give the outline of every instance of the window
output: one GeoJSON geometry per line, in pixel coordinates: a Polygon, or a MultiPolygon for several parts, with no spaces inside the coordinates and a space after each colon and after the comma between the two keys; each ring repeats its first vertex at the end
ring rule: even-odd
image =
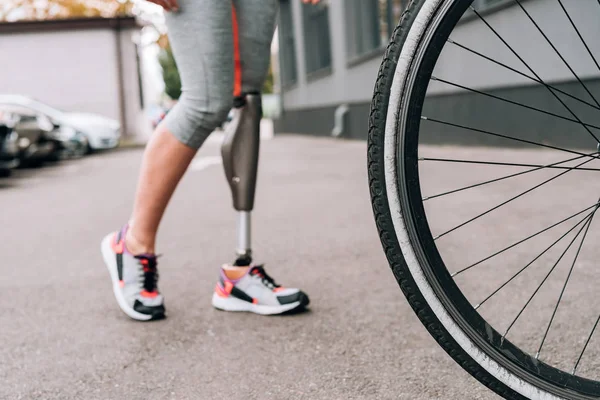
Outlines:
{"type": "Polygon", "coordinates": [[[0,107],[0,123],[12,126],[20,122],[35,122],[39,116],[35,110],[21,106],[16,106],[9,104],[2,104],[0,107]]]}
{"type": "Polygon", "coordinates": [[[280,21],[278,29],[279,33],[279,53],[281,69],[281,83],[284,87],[297,82],[296,53],[294,31],[292,12],[290,0],[284,0],[280,2],[280,21]]]}
{"type": "Polygon", "coordinates": [[[302,11],[304,34],[304,43],[306,59],[306,68],[307,74],[330,68],[332,63],[329,24],[329,8],[328,1],[325,0],[317,5],[303,4],[302,11]]]}
{"type": "Polygon", "coordinates": [[[348,39],[347,42],[347,50],[348,58],[352,60],[370,53],[387,45],[390,37],[407,5],[408,0],[345,0],[345,8],[347,22],[346,26],[348,39]]]}
{"type": "Polygon", "coordinates": [[[144,98],[144,89],[142,75],[142,71],[140,53],[141,50],[139,45],[135,43],[136,59],[136,65],[138,85],[138,92],[140,109],[145,109],[144,98]]]}

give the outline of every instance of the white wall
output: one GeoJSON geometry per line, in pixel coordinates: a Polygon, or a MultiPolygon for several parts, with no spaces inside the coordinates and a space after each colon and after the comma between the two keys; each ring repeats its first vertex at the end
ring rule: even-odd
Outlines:
{"type": "MultiPolygon", "coordinates": [[[[137,49],[134,40],[134,36],[139,32],[136,30],[124,30],[121,34],[121,43],[125,105],[125,110],[128,133],[135,136],[140,139],[144,140],[148,139],[152,130],[151,122],[144,113],[140,103],[139,81],[136,54],[137,49]]],[[[144,67],[140,66],[140,73],[142,76],[142,85],[144,85],[144,67]]],[[[140,63],[143,63],[142,50],[140,47],[139,51],[140,63]]],[[[149,99],[145,98],[145,102],[149,99]]]]}
{"type": "Polygon", "coordinates": [[[12,34],[0,35],[0,52],[3,56],[0,68],[0,93],[22,94],[35,97],[54,106],[71,111],[95,112],[109,117],[119,119],[117,73],[115,61],[115,40],[113,31],[103,30],[83,30],[77,31],[12,34]]]}
{"type": "MultiPolygon", "coordinates": [[[[21,94],[34,97],[53,106],[69,111],[94,112],[120,121],[119,90],[116,49],[117,36],[115,31],[107,29],[94,29],[92,30],[72,30],[66,31],[4,34],[0,35],[0,52],[2,60],[0,64],[0,93],[9,94],[21,94]]],[[[132,40],[133,30],[125,30],[121,34],[126,101],[126,108],[128,133],[142,137],[148,135],[149,123],[144,119],[139,105],[137,69],[135,55],[135,46],[132,40]]]]}

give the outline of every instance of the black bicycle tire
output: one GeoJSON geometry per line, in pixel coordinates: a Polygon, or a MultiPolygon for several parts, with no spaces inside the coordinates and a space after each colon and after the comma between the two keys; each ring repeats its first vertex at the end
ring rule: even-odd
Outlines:
{"type": "Polygon", "coordinates": [[[384,156],[383,147],[388,105],[393,78],[401,50],[418,12],[427,0],[412,0],[402,15],[393,33],[384,55],[377,77],[370,109],[367,156],[368,178],[373,212],[379,236],[390,267],[402,291],[416,315],[431,335],[450,357],[472,376],[491,390],[507,399],[526,399],[524,397],[495,378],[467,354],[446,330],[430,307],[417,286],[405,261],[394,229],[385,184],[384,156]]]}

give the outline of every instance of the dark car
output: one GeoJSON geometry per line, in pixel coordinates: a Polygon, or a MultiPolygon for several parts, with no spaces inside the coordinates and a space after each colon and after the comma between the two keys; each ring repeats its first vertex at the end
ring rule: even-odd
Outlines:
{"type": "Polygon", "coordinates": [[[19,163],[18,135],[11,128],[6,125],[0,125],[0,176],[9,176],[11,169],[15,168],[19,163]]]}
{"type": "Polygon", "coordinates": [[[60,151],[60,143],[50,136],[54,127],[50,122],[39,116],[35,115],[19,115],[16,119],[12,130],[18,134],[18,141],[20,166],[41,166],[44,162],[53,160],[57,158],[60,151]]]}
{"type": "Polygon", "coordinates": [[[21,165],[26,166],[38,166],[47,161],[55,161],[66,158],[83,156],[87,151],[88,147],[87,138],[71,128],[58,126],[44,115],[27,109],[16,107],[9,108],[5,107],[0,110],[6,124],[11,127],[18,137],[19,156],[21,165]]]}

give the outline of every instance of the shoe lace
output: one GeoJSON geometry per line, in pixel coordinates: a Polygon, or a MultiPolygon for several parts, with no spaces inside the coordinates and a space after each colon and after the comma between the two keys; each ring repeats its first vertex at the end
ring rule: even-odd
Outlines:
{"type": "Polygon", "coordinates": [[[250,273],[251,275],[260,277],[263,284],[271,289],[274,289],[280,287],[274,280],[274,279],[267,274],[265,270],[263,265],[258,265],[253,268],[250,273]]]}
{"type": "Polygon", "coordinates": [[[142,268],[140,275],[140,282],[145,290],[149,292],[154,292],[156,289],[159,276],[157,268],[157,256],[139,255],[134,258],[138,259],[140,264],[142,268]]]}

